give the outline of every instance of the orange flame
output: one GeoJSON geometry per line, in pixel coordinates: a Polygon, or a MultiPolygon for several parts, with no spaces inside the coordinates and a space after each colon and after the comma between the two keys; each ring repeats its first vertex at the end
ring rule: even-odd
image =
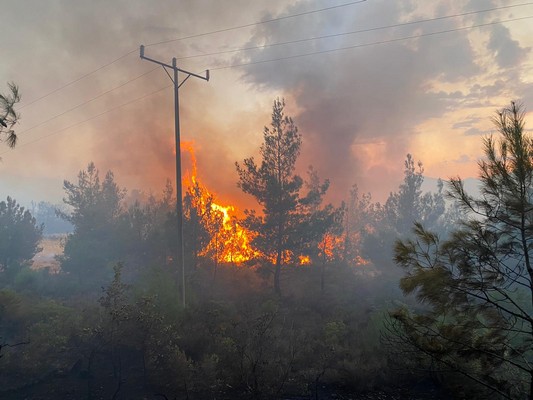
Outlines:
{"type": "MultiPolygon", "coordinates": [[[[371,264],[370,260],[364,258],[361,253],[362,241],[360,232],[352,232],[344,234],[345,239],[348,239],[350,243],[351,253],[350,257],[347,261],[352,265],[358,267],[365,266],[371,264]]],[[[364,228],[369,232],[374,232],[374,227],[368,226],[364,228]]]]}
{"type": "Polygon", "coordinates": [[[333,261],[338,256],[342,250],[343,243],[344,245],[344,240],[342,236],[334,235],[330,233],[327,233],[319,245],[320,256],[325,260],[329,261],[333,261]]]}
{"type": "Polygon", "coordinates": [[[299,258],[299,264],[302,265],[309,265],[311,262],[311,260],[309,256],[300,255],[299,258]]]}
{"type": "Polygon", "coordinates": [[[191,166],[191,171],[186,174],[182,179],[182,185],[186,187],[193,186],[196,181],[197,171],[197,163],[196,158],[193,147],[193,142],[189,141],[180,142],[181,150],[185,151],[189,154],[190,158],[191,166]]]}
{"type": "MultiPolygon", "coordinates": [[[[252,248],[250,243],[253,237],[253,233],[247,230],[235,221],[236,220],[229,215],[236,210],[233,206],[228,206],[224,207],[216,203],[212,203],[211,208],[213,211],[222,213],[222,230],[223,246],[221,254],[219,256],[219,261],[231,262],[239,264],[257,257],[259,253],[252,248]]],[[[216,242],[219,239],[215,237],[211,240],[216,242]]]]}
{"type": "MultiPolygon", "coordinates": [[[[235,206],[230,205],[224,206],[215,201],[214,196],[205,186],[200,183],[197,177],[197,162],[193,142],[181,142],[181,149],[189,154],[190,160],[190,171],[183,177],[182,184],[187,188],[187,192],[194,197],[194,205],[199,215],[211,215],[211,220],[208,227],[210,240],[199,253],[203,256],[211,255],[219,262],[241,264],[252,259],[263,258],[274,264],[276,260],[276,256],[272,254],[263,254],[252,247],[251,243],[257,233],[247,229],[237,222],[235,206]]],[[[318,245],[318,256],[322,261],[329,262],[341,258],[345,244],[345,236],[327,233],[318,245]]],[[[287,264],[293,262],[302,266],[310,265],[312,261],[310,255],[302,254],[297,256],[289,250],[285,250],[282,255],[282,263],[287,264]]],[[[356,266],[363,266],[370,263],[358,253],[351,261],[356,266]]],[[[355,242],[359,243],[358,238],[354,238],[355,242]]]]}
{"type": "Polygon", "coordinates": [[[197,178],[197,166],[196,159],[192,142],[181,142],[182,149],[189,153],[191,161],[191,171],[183,179],[183,185],[188,187],[189,193],[194,192],[195,196],[195,204],[192,205],[203,215],[209,211],[219,218],[221,223],[212,225],[211,237],[210,241],[201,252],[202,255],[213,254],[217,261],[240,264],[251,259],[258,257],[259,253],[250,245],[253,238],[253,233],[246,229],[236,221],[236,211],[234,206],[223,206],[214,202],[214,197],[205,186],[200,183],[197,178]]]}

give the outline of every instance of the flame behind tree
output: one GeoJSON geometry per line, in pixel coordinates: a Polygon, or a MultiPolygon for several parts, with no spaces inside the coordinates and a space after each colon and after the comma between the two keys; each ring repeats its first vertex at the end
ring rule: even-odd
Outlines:
{"type": "Polygon", "coordinates": [[[305,184],[308,194],[300,200],[299,208],[303,217],[300,229],[300,235],[303,241],[302,248],[307,255],[308,253],[313,263],[320,266],[321,285],[321,292],[325,292],[326,268],[332,261],[340,261],[342,257],[344,240],[343,235],[343,226],[342,222],[345,211],[344,206],[336,208],[329,204],[322,206],[323,199],[329,187],[329,180],[321,182],[317,173],[311,166],[308,171],[308,178],[305,184]]]}
{"type": "MultiPolygon", "coordinates": [[[[301,197],[299,192],[304,183],[300,176],[287,174],[294,167],[289,160],[282,160],[274,167],[289,168],[276,176],[286,179],[281,188],[273,187],[272,179],[263,170],[263,196],[287,190],[291,193],[281,194],[281,203],[276,203],[275,199],[268,200],[268,207],[274,208],[269,214],[263,209],[263,216],[257,216],[254,211],[245,211],[246,219],[242,222],[238,220],[235,206],[224,206],[215,201],[215,196],[198,180],[197,165],[192,142],[182,142],[181,147],[190,155],[191,167],[189,172],[183,179],[183,186],[186,187],[184,199],[185,234],[186,244],[193,259],[192,263],[196,266],[200,257],[206,257],[215,261],[215,269],[218,263],[226,263],[241,264],[251,260],[262,259],[277,266],[288,264],[299,265],[324,264],[341,259],[343,241],[341,220],[344,210],[330,205],[322,206],[323,198],[329,187],[329,181],[321,182],[316,171],[310,166],[308,173],[308,179],[305,183],[306,195],[301,197]],[[285,218],[280,251],[278,252],[276,233],[279,228],[279,218],[285,218]],[[279,212],[280,208],[286,207],[290,204],[292,208],[279,212]]],[[[288,149],[294,152],[293,162],[295,162],[299,151],[300,138],[292,121],[283,115],[283,102],[275,102],[273,117],[273,130],[269,132],[269,146],[279,145],[281,149],[280,153],[288,149]],[[294,129],[291,133],[299,136],[289,139],[279,139],[281,143],[277,143],[276,135],[283,136],[286,129],[294,129]]],[[[269,161],[275,164],[276,157],[269,153],[269,161]]]]}
{"type": "Polygon", "coordinates": [[[223,206],[215,202],[215,196],[198,180],[196,162],[193,146],[191,142],[182,142],[182,148],[189,153],[191,160],[191,170],[188,176],[184,176],[183,183],[187,189],[184,198],[184,216],[186,220],[188,244],[193,258],[193,264],[197,265],[199,256],[207,256],[213,259],[215,263],[224,262],[240,264],[256,257],[258,253],[250,245],[254,233],[247,230],[237,222],[235,206],[223,206]]]}
{"type": "Polygon", "coordinates": [[[318,226],[317,221],[326,221],[333,212],[333,206],[321,207],[322,199],[329,186],[329,182],[320,183],[317,174],[310,170],[311,184],[306,186],[309,190],[305,197],[300,196],[304,182],[302,178],[295,173],[296,162],[299,155],[302,141],[301,135],[292,119],[284,113],[285,101],[277,99],[274,103],[270,127],[265,127],[263,133],[264,141],[260,148],[261,164],[257,164],[253,157],[245,159],[243,164],[236,163],[239,180],[238,185],[244,192],[253,196],[262,208],[262,216],[252,210],[245,211],[246,215],[245,223],[248,228],[257,233],[253,242],[261,252],[266,260],[274,264],[274,289],[277,294],[281,294],[280,281],[281,267],[288,262],[296,264],[306,264],[313,259],[311,254],[302,254],[302,249],[308,249],[311,242],[317,244],[316,238],[326,232],[322,229],[310,229],[318,226]]]}
{"type": "Polygon", "coordinates": [[[344,206],[336,208],[329,204],[322,206],[323,199],[329,187],[329,180],[321,181],[316,170],[311,167],[307,171],[308,177],[304,185],[307,191],[307,195],[299,200],[299,209],[302,216],[302,222],[299,230],[302,242],[301,247],[302,252],[309,255],[310,262],[323,265],[330,262],[342,259],[343,247],[343,230],[342,221],[345,211],[344,206]]]}
{"type": "Polygon", "coordinates": [[[260,148],[261,162],[258,166],[253,157],[245,159],[242,166],[236,162],[236,168],[239,175],[238,185],[244,192],[253,196],[261,206],[263,215],[259,215],[253,210],[246,210],[246,226],[258,233],[253,243],[270,259],[274,257],[274,289],[277,294],[281,294],[280,280],[281,268],[284,263],[284,255],[291,250],[299,217],[297,208],[298,204],[299,194],[303,181],[300,176],[294,174],[296,161],[299,155],[302,141],[301,136],[292,119],[284,113],[285,102],[279,99],[274,102],[272,114],[271,126],[264,128],[263,135],[264,141],[260,148]]]}
{"type": "Polygon", "coordinates": [[[359,266],[369,264],[369,261],[363,257],[362,250],[362,246],[363,238],[374,232],[377,215],[379,212],[377,204],[372,202],[372,198],[370,193],[363,193],[361,196],[357,185],[354,185],[350,191],[349,197],[344,218],[344,233],[343,260],[349,264],[359,266]]]}

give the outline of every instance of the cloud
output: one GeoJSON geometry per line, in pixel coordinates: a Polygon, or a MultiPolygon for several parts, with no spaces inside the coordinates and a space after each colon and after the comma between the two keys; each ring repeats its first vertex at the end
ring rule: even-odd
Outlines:
{"type": "Polygon", "coordinates": [[[481,130],[475,127],[472,127],[468,129],[462,133],[466,136],[481,136],[485,135],[491,131],[481,130]]]}
{"type": "Polygon", "coordinates": [[[456,163],[471,163],[473,161],[470,156],[466,155],[467,154],[463,154],[457,159],[453,161],[456,163]]]}
{"type": "Polygon", "coordinates": [[[478,116],[471,115],[469,116],[463,120],[452,125],[453,130],[454,129],[462,129],[469,128],[478,123],[483,121],[483,118],[482,118],[478,116]]]}

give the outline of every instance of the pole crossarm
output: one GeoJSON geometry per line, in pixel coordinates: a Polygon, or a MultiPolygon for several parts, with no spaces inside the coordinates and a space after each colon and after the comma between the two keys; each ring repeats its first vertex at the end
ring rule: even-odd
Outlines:
{"type": "Polygon", "coordinates": [[[145,53],[145,49],[144,45],[140,45],[140,58],[157,64],[163,66],[164,68],[168,68],[188,75],[189,76],[193,76],[199,78],[203,80],[209,81],[210,77],[210,73],[208,69],[205,72],[205,76],[204,76],[176,67],[175,63],[173,61],[173,65],[170,65],[145,56],[144,53],[145,53]]]}

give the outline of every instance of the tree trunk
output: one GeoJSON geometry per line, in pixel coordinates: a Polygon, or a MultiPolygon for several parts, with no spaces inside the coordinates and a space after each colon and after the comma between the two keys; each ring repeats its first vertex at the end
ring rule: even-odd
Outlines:
{"type": "Polygon", "coordinates": [[[216,231],[215,236],[215,249],[214,264],[214,268],[212,281],[212,285],[214,286],[216,278],[218,266],[218,245],[219,247],[218,240],[218,234],[216,231]]]}
{"type": "Polygon", "coordinates": [[[283,230],[281,221],[279,220],[277,230],[277,239],[276,260],[274,278],[274,287],[275,293],[279,296],[281,296],[280,277],[281,271],[282,255],[283,251],[282,246],[282,234],[283,230]]]}
{"type": "Polygon", "coordinates": [[[277,295],[281,296],[280,278],[281,268],[281,254],[279,251],[278,254],[276,258],[275,270],[274,277],[274,290],[277,295]]]}
{"type": "Polygon", "coordinates": [[[321,293],[323,296],[325,289],[325,271],[327,259],[326,250],[326,244],[325,239],[323,239],[322,244],[323,244],[322,253],[321,273],[321,293]]]}
{"type": "Polygon", "coordinates": [[[148,386],[147,372],[146,363],[146,345],[143,343],[146,343],[147,339],[145,338],[143,341],[142,355],[142,359],[143,377],[143,384],[145,388],[148,386]]]}
{"type": "Polygon", "coordinates": [[[93,383],[92,368],[95,355],[95,351],[93,350],[92,350],[89,356],[88,362],[87,373],[87,400],[92,400],[93,398],[93,383]]]}
{"type": "Polygon", "coordinates": [[[321,294],[324,294],[325,288],[325,262],[323,262],[321,266],[321,294]]]}

